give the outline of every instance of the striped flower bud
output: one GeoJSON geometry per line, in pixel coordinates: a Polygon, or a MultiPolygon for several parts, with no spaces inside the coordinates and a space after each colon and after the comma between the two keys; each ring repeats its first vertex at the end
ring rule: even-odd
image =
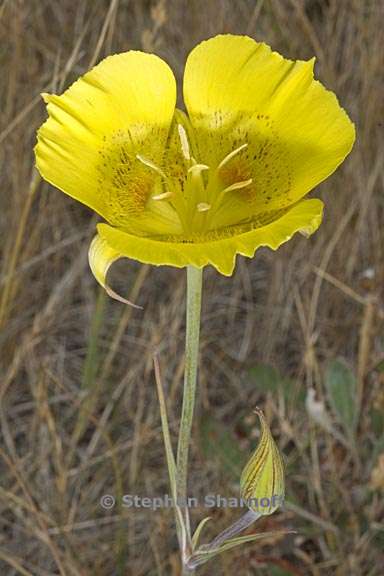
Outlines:
{"type": "Polygon", "coordinates": [[[247,504],[249,508],[260,515],[270,515],[283,503],[285,486],[284,481],[284,471],[282,458],[273,438],[269,427],[261,410],[256,407],[255,412],[259,417],[261,425],[261,437],[258,445],[255,451],[246,465],[241,475],[240,486],[241,497],[247,504]]]}

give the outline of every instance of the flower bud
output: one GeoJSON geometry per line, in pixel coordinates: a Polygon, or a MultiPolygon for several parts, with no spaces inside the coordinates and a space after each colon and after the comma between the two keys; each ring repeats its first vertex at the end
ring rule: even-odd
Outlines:
{"type": "Polygon", "coordinates": [[[240,486],[241,497],[246,503],[249,508],[260,515],[270,515],[283,503],[285,486],[284,481],[284,471],[282,458],[273,438],[270,430],[262,411],[256,407],[255,412],[259,417],[261,425],[261,437],[258,445],[255,451],[246,465],[241,475],[240,486]]]}

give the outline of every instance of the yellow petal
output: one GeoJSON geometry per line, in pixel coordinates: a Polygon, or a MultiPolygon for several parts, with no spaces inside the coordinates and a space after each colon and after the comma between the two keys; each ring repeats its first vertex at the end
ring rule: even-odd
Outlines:
{"type": "Polygon", "coordinates": [[[232,211],[239,218],[251,210],[253,213],[287,207],[293,204],[333,172],[351,150],[355,136],[354,127],[334,95],[313,79],[313,60],[308,62],[287,60],[264,44],[243,36],[221,35],[199,44],[188,57],[184,78],[184,100],[197,138],[200,155],[197,161],[217,166],[233,149],[241,150],[222,168],[222,176],[226,186],[252,178],[252,184],[241,194],[235,192],[228,194],[228,212],[232,211]]]}
{"type": "MultiPolygon", "coordinates": [[[[114,225],[124,226],[131,219],[139,225],[142,218],[144,231],[147,224],[144,208],[152,193],[158,193],[161,186],[161,176],[142,163],[137,157],[141,154],[155,164],[161,160],[175,108],[176,88],[174,76],[168,65],[155,55],[132,51],[108,57],[78,80],[60,96],[54,95],[44,95],[49,116],[38,132],[38,143],[35,149],[37,167],[44,178],[69,195],[90,207],[114,225]]],[[[175,216],[163,206],[162,213],[153,218],[168,222],[163,229],[169,229],[168,220],[175,216]]]]}
{"type": "Polygon", "coordinates": [[[259,408],[255,410],[259,417],[261,425],[261,437],[257,447],[243,471],[240,482],[241,492],[241,498],[247,502],[249,507],[256,512],[263,515],[267,515],[271,514],[283,503],[285,488],[283,462],[279,451],[275,443],[268,425],[262,412],[259,408]]]}
{"type": "Polygon", "coordinates": [[[109,246],[107,242],[98,235],[96,235],[91,242],[88,254],[89,265],[94,276],[101,286],[105,289],[109,296],[121,302],[132,306],[136,308],[141,308],[141,307],[124,298],[111,289],[106,282],[106,277],[111,264],[123,256],[109,246]]]}
{"type": "Polygon", "coordinates": [[[100,236],[115,253],[146,263],[157,265],[171,265],[177,267],[192,265],[200,268],[209,264],[213,266],[224,275],[231,275],[235,265],[236,254],[252,257],[258,247],[267,246],[275,250],[282,244],[291,238],[297,231],[309,235],[317,229],[321,222],[323,206],[322,201],[315,199],[301,201],[287,212],[283,216],[267,225],[242,233],[235,227],[213,232],[194,239],[178,236],[158,239],[139,237],[129,234],[105,224],[98,224],[98,231],[100,236]]]}

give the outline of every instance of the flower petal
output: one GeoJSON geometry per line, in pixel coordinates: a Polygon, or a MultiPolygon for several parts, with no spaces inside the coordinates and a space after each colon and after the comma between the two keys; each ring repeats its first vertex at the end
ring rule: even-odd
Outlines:
{"type": "MultiPolygon", "coordinates": [[[[140,52],[132,51],[108,57],[77,81],[61,95],[44,95],[49,116],[38,132],[38,143],[35,149],[37,167],[44,178],[69,195],[92,208],[112,224],[123,226],[129,218],[138,220],[151,193],[159,187],[160,176],[137,159],[137,155],[142,154],[154,164],[161,159],[175,108],[176,88],[174,76],[168,65],[157,56],[140,52]]],[[[165,214],[163,218],[172,220],[173,216],[165,214]]]]}
{"type": "MultiPolygon", "coordinates": [[[[247,144],[225,167],[222,174],[226,185],[252,178],[253,184],[245,189],[243,197],[237,195],[236,209],[240,218],[245,213],[277,209],[292,205],[333,172],[351,150],[355,136],[354,127],[344,110],[340,107],[334,94],[313,79],[313,60],[308,62],[287,60],[264,44],[244,36],[220,35],[200,44],[189,54],[184,75],[184,100],[193,126],[197,135],[200,154],[198,161],[216,166],[233,150],[247,144]]],[[[232,192],[232,204],[236,197],[232,192]]]]}
{"type": "Polygon", "coordinates": [[[113,262],[114,262],[123,256],[115,250],[102,238],[98,235],[96,235],[91,242],[88,254],[89,264],[92,272],[95,278],[104,289],[105,289],[109,296],[121,302],[132,306],[141,309],[142,307],[135,304],[124,298],[111,289],[106,282],[106,277],[109,269],[113,262]]]}
{"type": "Polygon", "coordinates": [[[319,199],[302,200],[278,219],[267,225],[241,234],[232,233],[230,229],[224,229],[220,237],[217,232],[213,235],[208,235],[199,242],[193,242],[177,238],[158,240],[150,238],[137,237],[105,224],[98,224],[98,231],[100,236],[113,252],[145,263],[156,265],[169,265],[177,267],[192,265],[200,268],[209,264],[213,266],[221,273],[228,276],[232,274],[235,264],[236,254],[252,257],[258,247],[267,246],[275,250],[282,244],[290,239],[296,232],[300,232],[308,236],[316,230],[320,224],[322,217],[323,204],[319,199]]]}

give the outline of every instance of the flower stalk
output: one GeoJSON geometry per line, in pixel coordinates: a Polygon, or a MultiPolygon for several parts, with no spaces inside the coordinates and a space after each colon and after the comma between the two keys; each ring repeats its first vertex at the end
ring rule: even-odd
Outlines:
{"type": "Polygon", "coordinates": [[[185,365],[182,411],[179,433],[177,456],[177,492],[178,498],[182,506],[187,502],[187,495],[188,457],[192,426],[196,391],[200,326],[201,301],[202,287],[202,270],[189,265],[187,268],[187,289],[186,322],[185,365]]]}

